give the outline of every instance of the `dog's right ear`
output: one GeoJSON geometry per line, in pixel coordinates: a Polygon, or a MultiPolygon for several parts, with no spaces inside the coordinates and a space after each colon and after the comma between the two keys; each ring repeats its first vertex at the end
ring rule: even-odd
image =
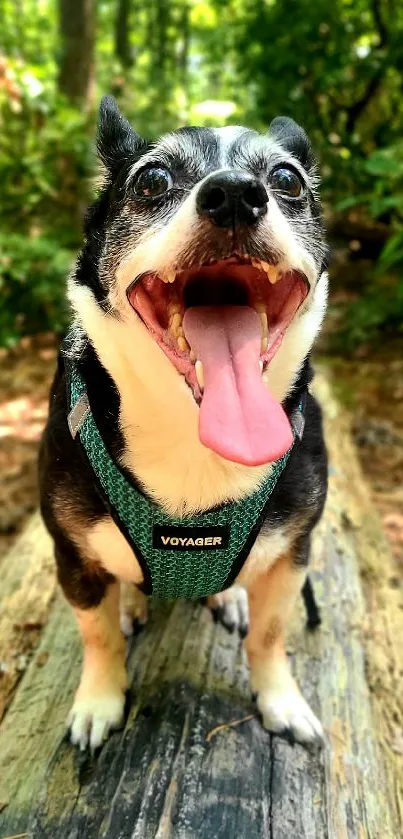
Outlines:
{"type": "Polygon", "coordinates": [[[129,122],[121,113],[115,99],[111,96],[104,96],[101,101],[99,113],[97,140],[97,149],[99,157],[113,180],[124,164],[140,151],[142,147],[146,145],[144,140],[133,130],[129,122]]]}
{"type": "Polygon", "coordinates": [[[302,127],[295,122],[291,117],[281,116],[273,119],[269,129],[269,134],[285,149],[294,155],[300,162],[308,172],[315,166],[315,160],[310,142],[306,133],[302,127]]]}

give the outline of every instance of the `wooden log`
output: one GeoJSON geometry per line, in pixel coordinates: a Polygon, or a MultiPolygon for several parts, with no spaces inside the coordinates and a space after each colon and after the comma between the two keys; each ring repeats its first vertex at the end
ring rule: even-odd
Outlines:
{"type": "MultiPolygon", "coordinates": [[[[396,690],[398,640],[382,634],[382,661],[376,639],[385,630],[398,633],[398,591],[392,588],[393,603],[390,611],[387,580],[392,561],[369,499],[339,408],[323,378],[317,386],[326,409],[327,436],[331,455],[330,495],[325,517],[315,537],[313,578],[324,624],[313,635],[304,629],[302,604],[288,640],[294,668],[305,695],[325,726],[329,741],[323,754],[311,754],[298,746],[294,747],[262,730],[250,697],[247,669],[241,643],[213,621],[208,611],[196,603],[153,604],[150,625],[132,642],[128,655],[132,692],[124,731],[113,734],[96,759],[78,753],[65,739],[65,720],[79,676],[80,646],[73,620],[61,596],[57,597],[38,645],[0,727],[0,838],[24,834],[35,839],[210,839],[262,839],[400,839],[397,755],[389,741],[391,720],[382,722],[385,699],[377,681],[386,679],[385,690],[396,690]],[[359,574],[360,563],[365,575],[365,597],[359,574]],[[368,633],[368,615],[376,638],[368,633]]],[[[394,712],[400,713],[399,697],[395,697],[394,712]]]]}
{"type": "Polygon", "coordinates": [[[325,430],[332,472],[326,516],[342,544],[345,539],[355,553],[363,590],[365,612],[360,622],[365,658],[365,673],[370,692],[377,737],[382,749],[387,776],[387,786],[391,809],[395,813],[399,836],[403,835],[403,702],[402,679],[403,621],[403,594],[401,571],[397,567],[361,470],[350,432],[351,418],[334,397],[328,373],[324,368],[316,378],[315,389],[324,410],[325,430]]]}
{"type": "Polygon", "coordinates": [[[46,622],[50,607],[56,588],[56,575],[51,542],[38,513],[31,518],[27,527],[5,558],[1,567],[2,574],[0,584],[0,721],[14,690],[25,669],[32,652],[38,644],[41,631],[46,622]]]}

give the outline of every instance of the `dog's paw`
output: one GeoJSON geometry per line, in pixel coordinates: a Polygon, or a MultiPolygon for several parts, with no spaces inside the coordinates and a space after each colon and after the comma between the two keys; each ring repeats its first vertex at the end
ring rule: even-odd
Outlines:
{"type": "Polygon", "coordinates": [[[214,619],[220,622],[230,632],[238,631],[242,638],[246,637],[249,629],[249,607],[247,591],[241,586],[236,584],[225,591],[216,595],[210,596],[207,600],[207,604],[212,612],[214,619]]]}
{"type": "Polygon", "coordinates": [[[147,622],[148,618],[148,599],[134,584],[130,583],[121,582],[120,593],[120,625],[122,633],[127,637],[141,630],[147,622]]]}
{"type": "Polygon", "coordinates": [[[296,690],[285,692],[266,690],[259,693],[257,699],[257,706],[262,716],[264,727],[270,731],[285,737],[291,742],[297,742],[305,746],[317,748],[322,748],[325,740],[322,726],[301,694],[296,690]]]}
{"type": "Polygon", "coordinates": [[[108,737],[112,730],[118,729],[122,726],[124,718],[125,694],[120,690],[113,693],[86,698],[76,698],[68,718],[68,725],[70,729],[70,738],[73,745],[77,745],[83,751],[89,746],[92,752],[99,748],[108,737]]]}

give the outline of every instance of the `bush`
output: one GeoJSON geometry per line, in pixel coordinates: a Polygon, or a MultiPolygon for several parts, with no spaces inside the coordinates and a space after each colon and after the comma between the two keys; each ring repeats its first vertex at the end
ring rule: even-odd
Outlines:
{"type": "Polygon", "coordinates": [[[65,297],[66,278],[81,238],[82,215],[89,198],[92,163],[93,128],[91,116],[68,105],[63,97],[58,94],[51,83],[39,81],[22,61],[7,62],[15,90],[13,97],[5,86],[0,87],[0,127],[2,134],[0,165],[2,196],[0,211],[0,288],[2,303],[0,311],[0,346],[13,346],[23,335],[50,330],[61,332],[66,325],[68,312],[65,297]]]}
{"type": "Polygon", "coordinates": [[[403,332],[403,284],[401,280],[396,278],[384,278],[380,280],[373,280],[369,285],[363,297],[350,304],[346,312],[342,329],[337,341],[337,348],[346,351],[352,351],[362,344],[377,341],[381,338],[394,337],[403,332]]]}
{"type": "Polygon", "coordinates": [[[385,221],[390,226],[390,235],[371,274],[364,296],[354,301],[348,308],[340,338],[344,346],[350,350],[362,343],[379,339],[381,332],[390,335],[395,335],[403,332],[403,141],[375,152],[361,165],[368,180],[369,186],[366,192],[340,202],[338,206],[338,210],[346,210],[359,204],[372,219],[385,221]]]}
{"type": "Polygon", "coordinates": [[[89,198],[89,178],[94,163],[91,153],[92,139],[89,134],[88,118],[57,100],[53,102],[43,97],[34,101],[25,101],[21,111],[15,112],[4,102],[1,110],[3,124],[7,126],[7,132],[3,130],[2,151],[0,159],[0,174],[2,186],[2,198],[0,212],[0,222],[2,229],[8,226],[11,218],[14,229],[30,231],[38,225],[43,232],[50,228],[54,236],[59,236],[66,244],[75,246],[79,238],[82,212],[89,198]]]}
{"type": "Polygon", "coordinates": [[[13,346],[23,335],[50,330],[62,332],[66,326],[68,313],[65,297],[66,278],[74,257],[74,251],[61,247],[57,241],[47,238],[29,238],[20,234],[0,234],[0,291],[2,302],[0,310],[0,345],[13,346]]]}

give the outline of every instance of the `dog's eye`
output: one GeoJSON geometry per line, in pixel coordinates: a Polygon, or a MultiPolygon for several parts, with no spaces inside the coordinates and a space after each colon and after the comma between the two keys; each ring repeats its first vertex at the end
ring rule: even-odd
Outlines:
{"type": "Polygon", "coordinates": [[[303,185],[301,180],[297,174],[292,170],[285,167],[281,167],[272,172],[270,178],[270,183],[271,187],[289,197],[295,198],[300,197],[303,191],[303,185]]]}
{"type": "Polygon", "coordinates": [[[162,195],[172,188],[173,184],[172,177],[168,170],[161,167],[151,167],[140,172],[135,182],[135,191],[137,195],[145,197],[154,197],[162,195]]]}

